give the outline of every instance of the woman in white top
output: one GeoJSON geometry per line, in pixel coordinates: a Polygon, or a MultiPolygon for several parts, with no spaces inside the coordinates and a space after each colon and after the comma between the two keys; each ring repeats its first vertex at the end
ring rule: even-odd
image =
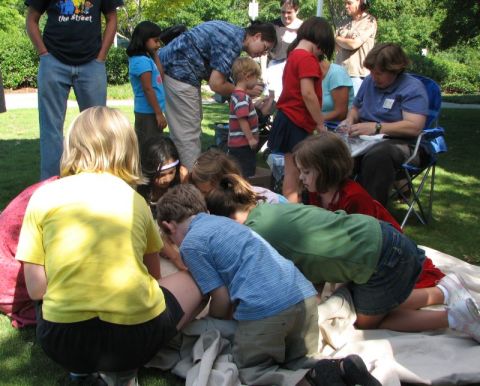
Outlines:
{"type": "Polygon", "coordinates": [[[377,28],[377,23],[375,18],[367,12],[370,0],[345,0],[345,10],[349,17],[348,19],[341,23],[336,32],[336,63],[343,65],[352,79],[355,96],[364,78],[369,74],[369,70],[362,64],[365,58],[374,45],[377,28]]]}
{"type": "Polygon", "coordinates": [[[303,21],[298,18],[299,6],[299,0],[280,0],[281,12],[281,17],[273,22],[274,23],[277,36],[277,44],[270,52],[266,79],[268,90],[274,91],[274,98],[277,102],[282,90],[282,77],[287,55],[287,49],[291,42],[296,38],[298,29],[301,25],[303,21]]]}

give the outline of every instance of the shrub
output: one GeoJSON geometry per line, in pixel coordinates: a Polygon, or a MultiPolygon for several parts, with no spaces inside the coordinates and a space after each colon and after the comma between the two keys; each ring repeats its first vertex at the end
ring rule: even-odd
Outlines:
{"type": "MultiPolygon", "coordinates": [[[[17,34],[13,37],[3,32],[0,32],[0,67],[2,71],[4,86],[6,88],[37,87],[37,77],[39,58],[31,42],[26,34],[22,33],[17,34]]],[[[119,48],[111,47],[106,62],[107,79],[109,84],[123,84],[128,82],[128,60],[124,48],[119,48]]]]}
{"type": "Polygon", "coordinates": [[[4,86],[6,88],[36,87],[36,81],[38,66],[38,57],[28,37],[23,33],[16,34],[13,37],[4,33],[0,33],[0,66],[2,71],[4,86]]]}
{"type": "Polygon", "coordinates": [[[460,55],[459,52],[441,52],[424,57],[419,55],[411,55],[412,62],[412,71],[430,77],[440,84],[443,92],[451,93],[474,94],[480,92],[480,71],[478,65],[474,64],[479,62],[479,53],[475,55],[471,49],[469,53],[468,63],[465,55],[460,55]]]}
{"type": "Polygon", "coordinates": [[[107,57],[106,64],[107,80],[109,84],[123,84],[129,82],[128,71],[128,57],[124,48],[116,47],[111,47],[107,57]]]}

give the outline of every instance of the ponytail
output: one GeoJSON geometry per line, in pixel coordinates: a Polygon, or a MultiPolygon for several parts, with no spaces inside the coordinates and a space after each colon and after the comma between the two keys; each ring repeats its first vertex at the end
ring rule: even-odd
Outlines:
{"type": "Polygon", "coordinates": [[[257,204],[257,200],[263,198],[257,196],[248,182],[240,176],[233,174],[228,174],[222,177],[217,187],[215,187],[207,194],[206,199],[207,207],[211,214],[230,217],[236,212],[240,210],[246,210],[257,204]]]}

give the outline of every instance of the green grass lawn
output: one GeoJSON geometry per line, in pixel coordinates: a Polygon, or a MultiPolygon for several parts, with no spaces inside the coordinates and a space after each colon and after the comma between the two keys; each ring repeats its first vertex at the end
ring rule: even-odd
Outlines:
{"type": "MultiPolygon", "coordinates": [[[[107,90],[108,96],[107,94],[108,99],[114,99],[118,100],[125,99],[133,99],[133,92],[130,83],[126,83],[119,85],[109,85],[107,90]]],[[[202,89],[202,95],[205,99],[205,97],[212,97],[213,93],[206,90],[202,89]]],[[[76,100],[73,90],[69,93],[69,100],[76,100]]],[[[468,101],[463,103],[469,103],[468,101]]],[[[472,103],[474,102],[469,102],[472,103]]]]}
{"type": "MultiPolygon", "coordinates": [[[[443,110],[440,121],[446,130],[449,149],[448,153],[441,155],[437,169],[433,221],[427,226],[417,225],[413,219],[406,228],[406,233],[418,243],[437,249],[475,264],[480,264],[480,254],[477,243],[480,238],[480,162],[478,156],[478,139],[480,135],[480,110],[443,110]]],[[[39,151],[37,109],[11,110],[4,114],[0,114],[0,194],[0,209],[27,186],[37,181],[39,173],[39,151]]],[[[65,380],[65,372],[47,358],[34,342],[34,329],[19,331],[11,328],[9,321],[5,316],[0,316],[0,385],[42,385],[63,384],[65,380]]],[[[205,149],[214,143],[214,133],[210,126],[213,122],[227,120],[227,105],[210,104],[205,106],[203,128],[202,144],[205,149]]],[[[139,382],[143,385],[182,385],[183,381],[170,374],[155,370],[141,369],[139,382]]],[[[78,111],[72,108],[67,111],[66,127],[78,111]]],[[[132,107],[126,107],[121,109],[133,121],[132,107]]],[[[395,207],[395,212],[401,210],[395,207]]]]}

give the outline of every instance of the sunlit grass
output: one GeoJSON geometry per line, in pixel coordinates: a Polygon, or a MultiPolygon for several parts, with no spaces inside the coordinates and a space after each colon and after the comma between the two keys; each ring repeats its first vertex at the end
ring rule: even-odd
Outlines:
{"type": "MultiPolygon", "coordinates": [[[[133,99],[133,94],[132,87],[130,83],[127,83],[119,85],[108,85],[107,96],[108,99],[120,100],[133,99]]],[[[214,94],[207,89],[202,88],[202,98],[209,98],[214,94]]],[[[69,93],[69,100],[76,100],[73,90],[69,93]]]]}

